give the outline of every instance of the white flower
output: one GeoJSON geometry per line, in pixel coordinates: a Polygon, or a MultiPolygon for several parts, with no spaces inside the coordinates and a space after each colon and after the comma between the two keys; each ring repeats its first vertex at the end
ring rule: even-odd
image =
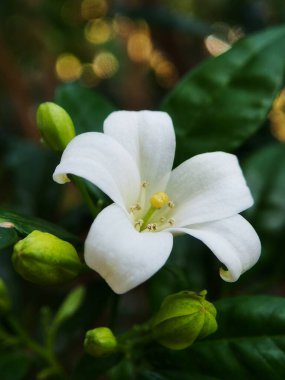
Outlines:
{"type": "Polygon", "coordinates": [[[115,202],[104,209],[94,220],[85,243],[85,259],[88,266],[98,272],[115,292],[120,294],[126,292],[147,280],[165,264],[171,252],[173,243],[173,235],[185,233],[199,239],[208,246],[228,270],[220,269],[220,275],[226,281],[236,281],[241,274],[253,266],[259,258],[261,247],[259,239],[254,229],[239,213],[251,206],[253,201],[235,155],[222,152],[200,154],[186,161],[172,171],[175,148],[175,137],[171,118],[164,112],[142,111],[138,112],[120,111],[112,113],[104,122],[104,133],[91,132],[79,135],[72,140],[64,151],[61,161],[54,173],[54,180],[61,184],[68,181],[67,173],[82,177],[91,182],[108,195],[115,202]]]}

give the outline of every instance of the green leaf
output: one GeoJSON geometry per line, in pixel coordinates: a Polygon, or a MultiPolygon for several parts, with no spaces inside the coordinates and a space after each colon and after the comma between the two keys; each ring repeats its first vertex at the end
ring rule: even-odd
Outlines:
{"type": "Polygon", "coordinates": [[[80,241],[76,236],[70,233],[63,228],[42,219],[30,216],[26,216],[16,213],[0,208],[0,223],[12,223],[16,231],[23,235],[27,235],[33,231],[37,230],[50,233],[62,239],[78,245],[80,241]]]}
{"type": "Polygon", "coordinates": [[[183,372],[188,372],[190,379],[192,374],[212,377],[222,380],[238,380],[242,379],[249,380],[256,379],[284,380],[285,370],[285,299],[280,297],[263,296],[239,297],[221,300],[215,304],[218,311],[218,331],[211,338],[195,343],[190,349],[180,352],[173,352],[159,349],[155,352],[149,352],[148,354],[156,371],[179,370],[183,372]]]}
{"type": "Polygon", "coordinates": [[[256,152],[246,160],[243,166],[245,176],[248,184],[252,192],[255,202],[253,206],[246,212],[246,216],[251,219],[252,222],[257,225],[260,231],[269,235],[275,237],[281,234],[285,226],[285,204],[284,200],[285,178],[285,144],[273,144],[262,149],[256,152]]]}
{"type": "Polygon", "coordinates": [[[27,355],[23,353],[13,352],[5,353],[7,352],[0,352],[0,368],[1,380],[19,380],[24,379],[28,371],[31,364],[31,359],[27,355]]]}
{"type": "Polygon", "coordinates": [[[78,310],[82,304],[84,300],[86,292],[86,290],[83,286],[79,286],[71,291],[63,302],[58,311],[54,319],[53,326],[59,327],[58,326],[60,325],[66,320],[72,317],[78,310]]]}
{"type": "Polygon", "coordinates": [[[122,354],[117,353],[105,358],[96,358],[96,359],[89,355],[84,355],[79,362],[72,376],[71,375],[71,380],[91,380],[100,379],[99,375],[106,372],[120,362],[122,358],[122,354]]]}
{"type": "Polygon", "coordinates": [[[237,148],[257,131],[266,117],[269,109],[282,84],[284,76],[285,60],[285,27],[276,27],[243,39],[235,44],[229,51],[220,56],[208,60],[187,75],[164,100],[161,107],[163,111],[168,112],[172,118],[176,129],[178,150],[177,155],[177,161],[180,162],[189,157],[200,153],[217,150],[230,151],[237,148]]]}
{"type": "Polygon", "coordinates": [[[55,102],[64,108],[70,115],[74,123],[77,134],[92,131],[102,131],[103,123],[106,117],[115,110],[114,106],[106,99],[102,96],[91,90],[83,87],[76,83],[69,84],[58,87],[55,97],[55,102]]]}
{"type": "Polygon", "coordinates": [[[16,232],[14,228],[8,228],[0,227],[0,249],[2,249],[10,246],[16,243],[18,237],[16,232]]]}
{"type": "Polygon", "coordinates": [[[243,166],[246,179],[255,201],[254,205],[245,213],[246,218],[253,224],[261,239],[263,251],[260,262],[257,268],[264,268],[265,276],[260,279],[260,283],[265,282],[265,278],[270,277],[279,272],[281,278],[284,277],[282,262],[285,262],[280,252],[280,247],[284,246],[285,242],[284,229],[285,231],[285,204],[284,200],[285,178],[285,144],[276,144],[261,149],[249,157],[245,162],[243,166]],[[272,269],[268,272],[268,265],[272,269]]]}

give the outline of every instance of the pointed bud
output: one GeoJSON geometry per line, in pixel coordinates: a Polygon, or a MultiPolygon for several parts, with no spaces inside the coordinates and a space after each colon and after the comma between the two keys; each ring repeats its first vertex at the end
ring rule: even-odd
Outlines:
{"type": "Polygon", "coordinates": [[[92,356],[97,357],[107,356],[115,352],[116,352],[118,344],[116,338],[110,329],[105,327],[101,327],[93,329],[87,332],[85,337],[84,344],[85,351],[92,356]]]}
{"type": "Polygon", "coordinates": [[[72,120],[66,111],[61,107],[54,103],[50,102],[46,102],[41,104],[38,108],[37,113],[37,124],[44,142],[55,152],[62,152],[70,141],[75,137],[75,131],[74,126],[72,120]]]}
{"type": "Polygon", "coordinates": [[[42,285],[53,285],[67,282],[78,276],[83,270],[84,266],[81,262],[74,247],[69,243],[58,238],[51,234],[35,230],[24,239],[19,241],[14,247],[14,251],[12,257],[13,264],[16,271],[25,279],[31,282],[42,285]]]}
{"type": "Polygon", "coordinates": [[[162,304],[158,312],[155,316],[152,322],[152,330],[154,338],[165,347],[176,350],[187,348],[197,339],[203,338],[213,333],[217,330],[216,313],[215,307],[209,302],[205,298],[207,292],[203,291],[198,294],[190,291],[184,291],[171,295],[166,298],[162,304]]]}
{"type": "Polygon", "coordinates": [[[11,309],[11,302],[9,294],[5,283],[2,278],[1,280],[0,278],[0,313],[3,314],[4,314],[10,311],[11,309]]]}

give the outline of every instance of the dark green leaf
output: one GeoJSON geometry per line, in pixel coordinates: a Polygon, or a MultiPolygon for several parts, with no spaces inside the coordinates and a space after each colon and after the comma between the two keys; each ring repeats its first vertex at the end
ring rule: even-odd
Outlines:
{"type": "Polygon", "coordinates": [[[285,144],[274,144],[258,151],[251,156],[244,164],[244,172],[255,201],[254,205],[245,214],[246,218],[254,225],[262,241],[263,251],[261,258],[260,269],[264,264],[264,270],[268,277],[279,271],[283,279],[283,268],[279,261],[283,259],[280,255],[280,247],[284,246],[285,240],[284,232],[285,228],[285,204],[284,200],[285,178],[285,144]],[[270,273],[267,268],[268,262],[271,267],[270,273]],[[274,256],[278,261],[273,260],[274,256]],[[275,261],[277,264],[274,268],[275,261]]]}
{"type": "Polygon", "coordinates": [[[89,89],[83,87],[75,83],[60,86],[57,90],[55,98],[55,102],[64,108],[70,115],[74,123],[77,134],[92,131],[102,131],[103,122],[108,115],[115,110],[112,104],[102,96],[89,89]]]}
{"type": "Polygon", "coordinates": [[[191,379],[192,374],[212,377],[222,380],[238,380],[242,379],[249,380],[256,379],[284,380],[285,372],[285,299],[280,297],[262,296],[254,297],[239,297],[222,300],[216,303],[219,329],[210,339],[206,339],[196,343],[188,350],[176,352],[158,349],[154,352],[149,352],[154,369],[159,372],[177,370],[188,373],[191,379]]]}
{"type": "Polygon", "coordinates": [[[4,223],[8,222],[13,224],[15,229],[21,234],[26,235],[30,233],[35,230],[39,230],[41,231],[50,233],[62,239],[70,242],[76,244],[80,243],[78,238],[61,227],[39,218],[28,216],[26,216],[16,213],[0,208],[0,223],[4,223]]]}
{"type": "Polygon", "coordinates": [[[122,358],[122,354],[115,354],[111,356],[104,358],[94,358],[89,355],[84,355],[78,364],[70,380],[92,380],[99,379],[99,375],[106,372],[114,366],[119,363],[122,358]]]}
{"type": "Polygon", "coordinates": [[[0,352],[0,374],[1,380],[19,380],[24,379],[31,364],[30,359],[26,354],[17,352],[9,353],[0,352]]]}
{"type": "Polygon", "coordinates": [[[10,246],[16,243],[18,237],[16,232],[14,228],[4,228],[0,227],[0,249],[2,249],[10,246]]]}
{"type": "Polygon", "coordinates": [[[253,35],[238,42],[226,53],[218,57],[210,59],[188,74],[165,99],[161,108],[170,114],[176,128],[178,149],[177,154],[177,161],[180,162],[193,155],[204,152],[217,150],[230,151],[238,147],[255,132],[261,126],[276,95],[281,86],[284,75],[285,59],[285,27],[278,27],[253,35]]]}

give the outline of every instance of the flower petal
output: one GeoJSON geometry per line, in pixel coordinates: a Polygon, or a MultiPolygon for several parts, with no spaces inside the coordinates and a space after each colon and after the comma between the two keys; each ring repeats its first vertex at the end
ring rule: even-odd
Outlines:
{"type": "Polygon", "coordinates": [[[90,132],[76,136],[67,146],[62,156],[61,161],[55,170],[53,177],[56,182],[63,183],[69,181],[66,174],[73,174],[82,177],[97,186],[115,202],[121,206],[127,208],[134,204],[137,200],[141,185],[141,181],[137,167],[134,161],[128,152],[113,138],[102,133],[90,132]]]}
{"type": "Polygon", "coordinates": [[[142,111],[138,112],[132,111],[119,111],[111,113],[104,123],[104,132],[115,139],[128,150],[136,162],[140,172],[142,180],[149,183],[148,193],[153,193],[157,191],[163,191],[173,164],[175,149],[175,136],[172,121],[168,114],[163,112],[149,111],[142,111]]]}
{"type": "Polygon", "coordinates": [[[240,276],[240,275],[249,269],[258,261],[261,251],[261,246],[259,238],[252,226],[240,215],[236,215],[219,221],[194,225],[183,228],[175,228],[169,229],[173,233],[179,233],[184,232],[200,240],[210,248],[216,256],[227,268],[227,270],[220,268],[220,275],[226,282],[235,282],[240,276]]]}
{"type": "Polygon", "coordinates": [[[113,204],[103,210],[94,221],[85,242],[85,260],[87,265],[99,273],[116,293],[121,294],[126,292],[144,282],[162,267],[168,258],[172,248],[173,238],[171,233],[167,232],[154,233],[150,232],[141,233],[135,230],[127,214],[121,208],[113,204]]]}
{"type": "Polygon", "coordinates": [[[198,155],[186,161],[172,171],[166,190],[169,196],[176,206],[174,209],[173,217],[175,220],[175,226],[182,227],[191,224],[202,223],[222,219],[239,213],[248,208],[254,203],[249,189],[247,186],[236,156],[222,152],[212,152],[198,155]]]}

